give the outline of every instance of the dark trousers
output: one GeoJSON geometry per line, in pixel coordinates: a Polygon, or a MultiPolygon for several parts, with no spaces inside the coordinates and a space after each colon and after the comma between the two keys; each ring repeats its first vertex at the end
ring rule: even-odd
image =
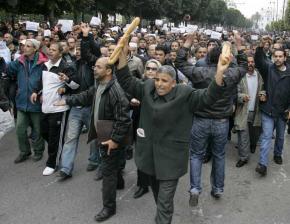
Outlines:
{"type": "Polygon", "coordinates": [[[116,208],[116,195],[118,176],[121,172],[120,168],[120,164],[122,159],[122,155],[124,154],[123,149],[120,149],[112,150],[110,154],[111,155],[107,155],[107,151],[106,147],[101,146],[100,149],[101,159],[101,163],[103,178],[102,187],[103,207],[111,210],[115,210],[116,208]]]}
{"type": "Polygon", "coordinates": [[[147,188],[149,185],[149,176],[145,173],[138,169],[137,172],[137,186],[144,188],[147,188]]]}
{"type": "Polygon", "coordinates": [[[152,190],[155,202],[157,206],[157,210],[155,220],[156,224],[169,224],[171,223],[174,210],[174,197],[178,182],[178,179],[172,180],[157,180],[155,176],[149,176],[150,183],[152,190]]]}
{"type": "Polygon", "coordinates": [[[31,142],[34,150],[35,155],[42,155],[44,150],[44,141],[42,137],[41,136],[41,126],[40,128],[41,113],[39,112],[31,112],[17,111],[17,116],[16,131],[18,143],[21,155],[27,155],[31,154],[31,147],[30,142],[27,135],[27,129],[30,125],[34,131],[33,139],[31,142]]]}
{"type": "Polygon", "coordinates": [[[51,168],[55,168],[56,166],[56,160],[60,141],[63,136],[61,136],[61,129],[63,117],[63,112],[59,112],[61,113],[42,114],[41,121],[41,134],[43,138],[48,144],[48,159],[45,165],[51,168]]]}
{"type": "Polygon", "coordinates": [[[249,156],[250,149],[256,150],[255,149],[261,133],[261,127],[257,126],[253,126],[255,116],[255,112],[251,112],[251,110],[248,115],[248,124],[245,129],[246,130],[238,130],[238,149],[240,160],[248,160],[249,156]]]}

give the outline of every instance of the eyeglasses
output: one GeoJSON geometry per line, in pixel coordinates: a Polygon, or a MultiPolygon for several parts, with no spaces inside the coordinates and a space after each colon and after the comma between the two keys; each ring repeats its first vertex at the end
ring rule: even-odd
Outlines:
{"type": "Polygon", "coordinates": [[[153,67],[147,67],[144,69],[148,70],[157,71],[157,68],[153,67]]]}

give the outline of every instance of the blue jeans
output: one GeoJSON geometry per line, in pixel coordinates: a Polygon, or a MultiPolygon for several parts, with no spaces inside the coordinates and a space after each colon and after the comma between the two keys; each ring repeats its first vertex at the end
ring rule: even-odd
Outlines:
{"type": "MultiPolygon", "coordinates": [[[[71,175],[73,170],[74,162],[77,152],[79,140],[81,133],[83,125],[85,125],[88,129],[90,125],[91,109],[90,107],[76,108],[78,107],[72,107],[69,115],[67,129],[67,135],[66,139],[61,156],[61,171],[65,172],[66,174],[71,175]]],[[[91,164],[99,165],[100,159],[99,151],[94,141],[90,143],[90,153],[89,160],[91,164]]]]}
{"type": "Polygon", "coordinates": [[[284,137],[286,125],[286,121],[281,117],[274,118],[262,112],[262,133],[261,137],[260,154],[260,158],[259,163],[265,166],[269,165],[268,164],[268,157],[270,150],[272,142],[272,137],[274,129],[276,129],[276,135],[274,147],[274,155],[277,156],[281,156],[282,154],[284,141],[284,137]]]}
{"type": "Polygon", "coordinates": [[[202,189],[201,184],[201,174],[203,157],[206,151],[209,140],[211,141],[212,159],[211,183],[212,187],[212,191],[215,193],[222,193],[224,189],[225,163],[225,146],[227,142],[227,138],[229,126],[229,119],[211,119],[198,117],[194,116],[193,123],[191,132],[190,153],[191,151],[190,160],[190,179],[191,187],[190,191],[197,194],[201,193],[202,189]]]}

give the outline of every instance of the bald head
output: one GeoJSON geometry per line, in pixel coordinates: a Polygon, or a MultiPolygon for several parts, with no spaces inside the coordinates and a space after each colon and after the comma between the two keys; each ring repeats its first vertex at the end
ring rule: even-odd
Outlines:
{"type": "Polygon", "coordinates": [[[100,57],[96,62],[94,68],[94,78],[101,82],[104,81],[108,81],[112,79],[112,77],[113,65],[111,65],[108,63],[109,57],[100,57]]]}

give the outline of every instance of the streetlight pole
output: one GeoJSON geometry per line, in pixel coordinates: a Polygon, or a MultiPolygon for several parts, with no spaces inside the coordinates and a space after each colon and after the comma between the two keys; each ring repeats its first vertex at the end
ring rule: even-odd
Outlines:
{"type": "Polygon", "coordinates": [[[281,19],[285,20],[285,2],[287,1],[284,0],[283,3],[283,18],[281,19]]]}
{"type": "Polygon", "coordinates": [[[278,21],[278,6],[279,0],[277,0],[277,4],[276,13],[276,21],[278,21]]]}

